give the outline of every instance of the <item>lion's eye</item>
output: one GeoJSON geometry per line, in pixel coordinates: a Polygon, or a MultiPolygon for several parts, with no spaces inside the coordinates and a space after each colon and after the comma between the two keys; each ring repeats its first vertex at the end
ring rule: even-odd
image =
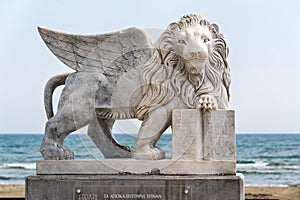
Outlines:
{"type": "Polygon", "coordinates": [[[209,38],[205,38],[203,39],[204,43],[209,42],[211,40],[209,38]]]}
{"type": "Polygon", "coordinates": [[[186,45],[186,42],[183,40],[178,40],[178,43],[186,45]]]}

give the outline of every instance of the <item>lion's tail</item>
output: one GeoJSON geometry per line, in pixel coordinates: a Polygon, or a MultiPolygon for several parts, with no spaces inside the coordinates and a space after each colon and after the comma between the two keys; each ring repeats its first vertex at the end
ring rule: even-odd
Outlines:
{"type": "Polygon", "coordinates": [[[48,119],[52,118],[54,116],[53,107],[52,98],[54,91],[58,86],[66,84],[65,83],[66,79],[71,73],[66,73],[64,74],[60,74],[53,77],[49,79],[45,87],[44,94],[44,103],[46,114],[48,119]]]}

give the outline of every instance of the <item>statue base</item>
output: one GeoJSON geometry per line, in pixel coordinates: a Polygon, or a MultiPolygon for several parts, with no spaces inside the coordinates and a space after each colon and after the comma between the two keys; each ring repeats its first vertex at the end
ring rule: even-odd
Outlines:
{"type": "Polygon", "coordinates": [[[172,159],[154,160],[146,160],[124,159],[105,159],[103,160],[62,160],[58,161],[54,160],[41,160],[36,162],[37,169],[36,171],[37,175],[91,175],[98,174],[105,175],[105,174],[109,175],[116,174],[114,175],[123,174],[136,174],[145,175],[154,173],[162,175],[198,175],[202,174],[209,175],[236,175],[236,162],[231,160],[216,160],[212,161],[196,160],[176,160],[172,159]]]}
{"type": "Polygon", "coordinates": [[[218,176],[214,175],[187,175],[183,176],[173,175],[128,175],[125,174],[121,175],[39,175],[26,177],[26,199],[31,200],[50,199],[63,200],[68,199],[79,200],[126,199],[144,199],[177,200],[189,200],[200,199],[204,200],[217,199],[244,199],[244,180],[242,174],[218,176]]]}
{"type": "Polygon", "coordinates": [[[172,200],[225,199],[244,199],[244,184],[243,175],[236,174],[235,139],[235,132],[234,111],[214,111],[207,113],[203,113],[195,109],[185,109],[181,110],[174,110],[172,116],[172,158],[159,160],[138,160],[126,158],[97,160],[45,160],[37,161],[37,165],[36,176],[31,176],[26,179],[26,199],[32,200],[49,199],[63,199],[84,200],[129,199],[168,199],[172,200]]]}

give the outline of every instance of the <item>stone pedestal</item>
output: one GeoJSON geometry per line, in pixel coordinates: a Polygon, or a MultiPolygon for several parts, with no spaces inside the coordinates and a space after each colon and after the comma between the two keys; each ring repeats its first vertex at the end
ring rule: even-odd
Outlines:
{"type": "Polygon", "coordinates": [[[206,200],[217,199],[233,200],[244,199],[244,180],[241,174],[236,174],[234,111],[215,111],[203,113],[196,109],[188,109],[184,110],[173,110],[172,127],[173,132],[172,141],[172,159],[155,160],[115,159],[93,160],[47,160],[37,161],[37,176],[31,176],[26,179],[26,198],[29,200],[52,199],[60,200],[71,199],[75,200],[140,199],[199,200],[197,199],[206,200]]]}
{"type": "Polygon", "coordinates": [[[79,175],[108,174],[106,175],[113,174],[142,174],[140,175],[150,174],[154,172],[165,175],[193,175],[197,174],[199,175],[203,174],[216,175],[224,174],[229,175],[234,175],[236,172],[236,165],[235,161],[207,161],[177,160],[166,159],[162,160],[145,160],[123,159],[105,159],[103,160],[63,160],[59,161],[49,160],[45,160],[37,161],[37,175],[79,175]]]}
{"type": "Polygon", "coordinates": [[[26,200],[33,200],[50,199],[61,200],[95,200],[118,199],[132,199],[136,200],[143,199],[178,200],[212,200],[233,200],[244,199],[244,186],[243,175],[236,175],[219,176],[201,175],[175,176],[157,175],[43,175],[31,176],[26,179],[26,200]]]}

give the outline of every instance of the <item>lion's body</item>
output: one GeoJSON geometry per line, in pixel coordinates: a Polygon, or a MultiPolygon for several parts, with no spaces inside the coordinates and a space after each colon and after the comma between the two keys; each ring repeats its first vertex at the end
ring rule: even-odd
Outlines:
{"type": "MultiPolygon", "coordinates": [[[[127,68],[126,72],[118,74],[118,76],[108,76],[104,73],[92,71],[79,71],[69,75],[66,81],[60,100],[58,110],[54,117],[50,118],[46,125],[46,134],[41,149],[43,156],[47,159],[68,159],[73,158],[72,152],[62,147],[63,140],[69,133],[89,124],[92,130],[98,130],[94,127],[100,127],[106,136],[117,145],[111,136],[111,128],[115,119],[126,119],[137,118],[143,121],[135,146],[133,157],[139,159],[160,159],[164,157],[164,152],[156,147],[156,142],[164,131],[170,126],[172,110],[182,108],[197,108],[207,111],[214,109],[226,109],[229,97],[228,88],[230,83],[229,74],[229,68],[227,64],[227,50],[226,43],[214,24],[210,24],[199,16],[191,15],[183,17],[179,23],[170,25],[166,31],[162,34],[151,51],[139,64],[132,68],[127,68]],[[204,41],[199,47],[197,34],[206,36],[205,41],[209,39],[213,41],[203,48],[204,41]],[[193,36],[186,36],[192,32],[193,36]],[[196,58],[191,57],[196,53],[196,58]],[[54,150],[53,143],[57,146],[54,150]],[[183,39],[184,43],[180,44],[183,39]]],[[[45,95],[49,99],[49,94],[45,95]]]]}

